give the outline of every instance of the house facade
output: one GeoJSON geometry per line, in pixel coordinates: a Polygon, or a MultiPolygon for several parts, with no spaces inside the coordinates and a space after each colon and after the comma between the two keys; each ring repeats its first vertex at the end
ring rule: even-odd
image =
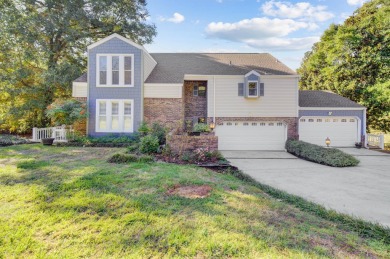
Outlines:
{"type": "Polygon", "coordinates": [[[87,134],[91,136],[101,136],[109,134],[131,134],[137,130],[142,121],[150,123],[158,122],[170,127],[181,127],[190,124],[214,122],[216,126],[214,131],[218,139],[218,149],[223,150],[283,150],[286,138],[297,138],[313,143],[323,145],[326,138],[330,138],[333,146],[351,146],[365,138],[365,107],[335,94],[321,91],[299,91],[298,86],[299,75],[269,54],[261,53],[148,53],[145,48],[117,34],[114,34],[93,44],[88,47],[88,73],[73,81],[73,97],[88,102],[87,134]]]}

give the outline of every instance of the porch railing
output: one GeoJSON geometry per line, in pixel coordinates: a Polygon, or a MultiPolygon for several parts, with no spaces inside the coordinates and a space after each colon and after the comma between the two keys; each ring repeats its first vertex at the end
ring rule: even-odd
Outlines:
{"type": "Polygon", "coordinates": [[[367,143],[369,147],[378,147],[382,149],[384,149],[385,148],[384,135],[385,134],[367,134],[367,143]]]}
{"type": "Polygon", "coordinates": [[[68,141],[67,137],[68,133],[72,131],[71,129],[67,129],[65,125],[57,127],[39,128],[33,128],[32,139],[32,141],[36,142],[40,142],[43,138],[54,138],[54,141],[59,142],[66,142],[68,141]]]}

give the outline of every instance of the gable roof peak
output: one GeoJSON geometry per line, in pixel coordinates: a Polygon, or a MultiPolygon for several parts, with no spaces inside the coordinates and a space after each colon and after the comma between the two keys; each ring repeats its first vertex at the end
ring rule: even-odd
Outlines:
{"type": "Polygon", "coordinates": [[[135,47],[143,50],[147,52],[145,48],[141,45],[140,45],[129,39],[117,33],[114,33],[110,35],[88,46],[87,49],[91,49],[96,47],[114,38],[117,38],[129,44],[134,46],[135,47]]]}
{"type": "Polygon", "coordinates": [[[261,76],[260,73],[256,72],[258,71],[252,70],[246,74],[245,73],[245,77],[247,77],[252,74],[254,74],[259,77],[261,76]]]}

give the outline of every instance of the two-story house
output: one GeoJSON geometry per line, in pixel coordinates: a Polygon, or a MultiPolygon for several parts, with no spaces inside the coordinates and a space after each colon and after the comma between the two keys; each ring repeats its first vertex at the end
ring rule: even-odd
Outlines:
{"type": "Polygon", "coordinates": [[[117,34],[114,34],[88,46],[88,72],[73,82],[73,97],[85,100],[88,104],[87,134],[91,136],[101,136],[109,134],[130,134],[136,131],[142,121],[162,123],[166,125],[184,125],[186,121],[215,123],[215,133],[218,138],[219,150],[283,150],[286,138],[296,138],[323,146],[326,138],[330,138],[333,146],[351,146],[363,140],[366,133],[365,107],[333,93],[321,91],[299,91],[298,86],[299,75],[271,55],[266,53],[148,53],[145,48],[117,34]]]}

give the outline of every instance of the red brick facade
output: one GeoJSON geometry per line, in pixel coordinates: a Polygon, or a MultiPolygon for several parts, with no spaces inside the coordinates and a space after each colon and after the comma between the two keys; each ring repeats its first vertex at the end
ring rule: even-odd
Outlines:
{"type": "MultiPolygon", "coordinates": [[[[288,125],[287,126],[288,132],[287,131],[288,138],[298,139],[298,118],[294,117],[217,117],[216,120],[216,127],[218,127],[218,124],[223,122],[226,121],[278,121],[283,122],[288,125]]],[[[208,119],[209,123],[213,118],[209,117],[208,119]]]]}
{"type": "Polygon", "coordinates": [[[184,115],[183,110],[183,105],[182,98],[144,98],[144,122],[150,123],[157,122],[169,127],[180,125],[183,125],[183,119],[184,115]]]}
{"type": "Polygon", "coordinates": [[[207,116],[207,81],[185,81],[184,84],[184,114],[185,120],[189,120],[193,121],[200,117],[202,117],[206,118],[207,116]],[[194,90],[193,92],[194,84],[201,84],[206,87],[206,92],[205,96],[194,96],[194,90]]]}
{"type": "Polygon", "coordinates": [[[182,154],[184,152],[189,152],[194,150],[198,148],[208,148],[210,152],[211,151],[218,150],[218,137],[213,134],[209,134],[211,135],[192,136],[182,135],[175,135],[167,136],[167,142],[166,142],[174,153],[182,154]]]}

